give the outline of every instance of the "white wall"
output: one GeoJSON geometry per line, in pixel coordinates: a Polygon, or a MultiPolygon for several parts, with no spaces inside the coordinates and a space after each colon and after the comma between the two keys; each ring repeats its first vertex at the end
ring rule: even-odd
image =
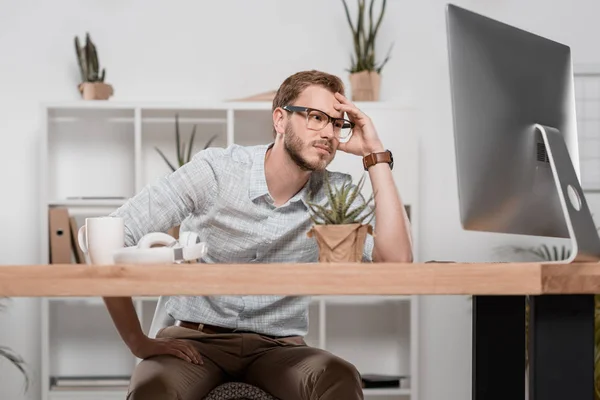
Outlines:
{"type": "MultiPolygon", "coordinates": [[[[90,31],[99,51],[101,65],[107,66],[107,80],[116,87],[114,100],[145,99],[227,99],[275,89],[286,76],[301,69],[316,68],[339,74],[348,82],[345,70],[352,47],[341,1],[306,0],[302,2],[274,0],[170,1],[41,1],[0,2],[0,149],[0,167],[4,184],[0,230],[0,264],[29,264],[38,262],[38,220],[43,217],[36,207],[38,180],[37,148],[38,106],[41,101],[76,99],[78,76],[72,36],[90,31]]],[[[390,42],[395,42],[392,58],[384,70],[382,100],[413,100],[422,112],[421,259],[486,260],[495,258],[495,247],[518,238],[463,232],[459,227],[446,51],[444,2],[439,0],[390,0],[379,44],[382,57],[390,42]]],[[[421,400],[464,400],[470,398],[470,305],[463,297],[432,296],[422,299],[422,357],[421,400]]],[[[600,36],[600,27],[596,22],[600,7],[594,0],[551,2],[542,0],[458,1],[460,5],[572,45],[575,63],[600,63],[596,38],[600,36]]],[[[38,308],[36,299],[17,299],[10,303],[11,311],[0,316],[0,343],[14,347],[34,368],[38,361],[38,308]]],[[[39,398],[36,386],[23,398],[19,375],[0,360],[0,399],[39,398]]]]}

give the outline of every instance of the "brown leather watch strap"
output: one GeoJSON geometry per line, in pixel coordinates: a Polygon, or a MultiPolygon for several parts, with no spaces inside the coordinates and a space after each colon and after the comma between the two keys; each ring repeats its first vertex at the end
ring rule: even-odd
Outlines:
{"type": "Polygon", "coordinates": [[[363,165],[366,172],[370,167],[378,163],[388,163],[390,166],[390,168],[393,168],[393,160],[391,152],[387,150],[383,152],[372,153],[364,157],[363,158],[363,165]]]}

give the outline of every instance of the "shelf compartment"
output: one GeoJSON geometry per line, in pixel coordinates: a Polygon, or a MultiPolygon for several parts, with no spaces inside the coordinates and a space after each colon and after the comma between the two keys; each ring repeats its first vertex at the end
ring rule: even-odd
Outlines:
{"type": "Polygon", "coordinates": [[[235,143],[244,146],[250,146],[267,144],[274,141],[272,113],[270,109],[264,110],[235,110],[233,117],[233,137],[235,143]]]}
{"type": "Polygon", "coordinates": [[[134,192],[134,123],[112,123],[111,118],[133,118],[133,111],[125,109],[104,109],[92,110],[86,109],[76,110],[66,109],[52,110],[48,111],[47,140],[47,185],[49,199],[66,199],[70,197],[95,196],[130,197],[134,192]]]}
{"type": "Polygon", "coordinates": [[[322,345],[320,342],[320,334],[321,325],[319,315],[320,311],[318,302],[311,302],[308,308],[309,312],[309,327],[308,332],[304,339],[307,345],[320,348],[322,345]]]}
{"type": "Polygon", "coordinates": [[[135,365],[135,358],[120,337],[105,306],[90,307],[86,302],[68,301],[52,301],[48,303],[49,321],[49,376],[127,376],[131,374],[135,365]]]}
{"type": "MultiPolygon", "coordinates": [[[[410,318],[411,302],[405,301],[399,302],[355,304],[350,307],[345,304],[327,304],[326,309],[327,315],[326,322],[326,344],[327,350],[351,363],[363,374],[374,374],[411,376],[411,355],[410,318]]],[[[410,380],[402,381],[401,385],[410,385],[410,380]]],[[[408,388],[402,387],[395,390],[408,388]]]]}
{"type": "Polygon", "coordinates": [[[185,143],[188,148],[194,124],[196,128],[192,152],[192,157],[206,146],[211,137],[218,135],[211,143],[211,147],[227,147],[227,110],[212,109],[206,110],[182,109],[141,109],[141,150],[142,186],[153,182],[157,179],[173,172],[156,149],[160,149],[174,167],[178,169],[175,132],[175,116],[179,115],[179,130],[181,143],[185,143]]]}

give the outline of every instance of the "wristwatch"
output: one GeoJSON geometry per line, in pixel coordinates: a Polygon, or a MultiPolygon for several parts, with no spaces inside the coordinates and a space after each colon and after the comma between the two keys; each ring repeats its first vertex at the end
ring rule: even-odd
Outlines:
{"type": "Polygon", "coordinates": [[[365,171],[368,171],[368,168],[378,163],[384,163],[382,162],[388,163],[391,169],[393,169],[393,156],[390,150],[383,151],[385,152],[372,153],[368,155],[363,157],[363,164],[365,171]]]}

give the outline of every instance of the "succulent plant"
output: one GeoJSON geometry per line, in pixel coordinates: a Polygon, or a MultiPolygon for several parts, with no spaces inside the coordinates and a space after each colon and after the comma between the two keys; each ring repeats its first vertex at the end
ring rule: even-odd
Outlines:
{"type": "Polygon", "coordinates": [[[385,59],[378,65],[375,59],[375,41],[385,12],[386,0],[383,0],[380,14],[377,18],[377,22],[374,24],[373,12],[374,10],[375,0],[371,0],[368,10],[368,14],[369,22],[367,27],[365,12],[366,5],[364,0],[358,0],[358,13],[356,25],[353,24],[346,1],[342,0],[349,25],[352,32],[354,47],[354,56],[351,56],[351,68],[348,70],[352,73],[365,70],[380,73],[382,69],[389,59],[391,51],[393,45],[391,46],[385,59]]]}
{"type": "Polygon", "coordinates": [[[331,224],[352,224],[357,223],[364,224],[368,224],[374,215],[374,208],[370,204],[374,197],[373,193],[366,202],[360,193],[364,184],[365,175],[363,175],[356,186],[350,182],[346,182],[339,188],[333,188],[326,176],[325,181],[327,192],[327,204],[322,205],[311,202],[307,202],[311,213],[310,217],[314,224],[318,225],[331,224]],[[362,200],[357,207],[351,208],[357,199],[362,200]],[[366,214],[362,215],[368,206],[370,209],[366,214]]]}
{"type": "MultiPolygon", "coordinates": [[[[190,139],[189,146],[186,147],[186,142],[181,140],[179,125],[179,116],[180,115],[176,114],[175,119],[175,135],[176,143],[177,167],[169,161],[165,155],[159,148],[155,147],[156,150],[170,168],[173,171],[182,166],[190,161],[192,153],[193,144],[197,126],[195,124],[193,128],[190,139]]],[[[214,134],[205,145],[203,149],[207,149],[214,140],[219,134],[214,134]]]]}
{"type": "Polygon", "coordinates": [[[82,82],[104,82],[105,78],[105,69],[104,67],[100,73],[99,62],[96,48],[88,32],[86,34],[85,47],[81,47],[78,36],[75,37],[75,46],[82,82]]]}

